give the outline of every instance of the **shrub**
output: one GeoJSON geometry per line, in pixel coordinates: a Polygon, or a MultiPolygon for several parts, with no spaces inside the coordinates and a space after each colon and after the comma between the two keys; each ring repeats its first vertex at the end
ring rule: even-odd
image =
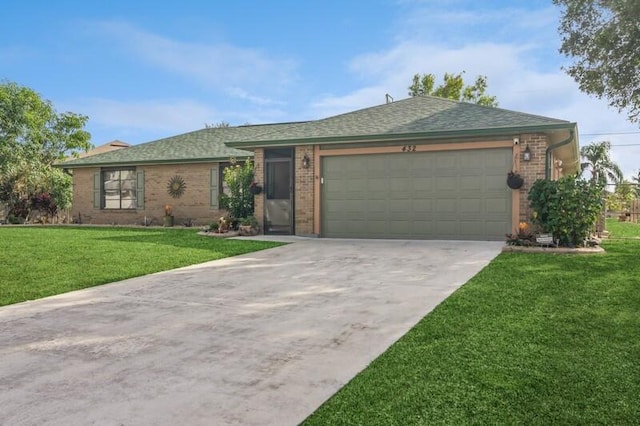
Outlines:
{"type": "Polygon", "coordinates": [[[555,181],[539,179],[533,184],[528,197],[533,211],[532,222],[538,225],[546,232],[553,234],[559,245],[572,247],[578,245],[582,245],[587,238],[603,208],[602,193],[602,186],[575,176],[566,176],[555,181]]]}
{"type": "Polygon", "coordinates": [[[250,190],[250,186],[253,181],[254,174],[252,161],[248,160],[241,164],[233,160],[231,166],[225,168],[223,172],[225,182],[229,188],[229,195],[225,194],[220,194],[220,203],[222,207],[228,210],[231,218],[240,218],[252,215],[254,210],[254,196],[250,190]]]}

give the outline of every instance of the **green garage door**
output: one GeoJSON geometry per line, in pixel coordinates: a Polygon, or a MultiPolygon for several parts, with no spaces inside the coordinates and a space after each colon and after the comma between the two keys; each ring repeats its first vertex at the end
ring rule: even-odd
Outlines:
{"type": "Polygon", "coordinates": [[[460,151],[430,152],[324,157],[322,163],[323,178],[322,191],[322,235],[326,237],[347,238],[451,239],[484,240],[502,240],[511,228],[511,191],[506,184],[507,172],[512,169],[511,149],[500,148],[460,151]]]}

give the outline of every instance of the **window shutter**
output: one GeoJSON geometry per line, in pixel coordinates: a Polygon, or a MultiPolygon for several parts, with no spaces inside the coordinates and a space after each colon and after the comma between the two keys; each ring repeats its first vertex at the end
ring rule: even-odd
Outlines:
{"type": "Polygon", "coordinates": [[[93,208],[96,209],[100,209],[101,207],[101,173],[97,172],[99,173],[94,173],[93,180],[93,208]]]}
{"type": "Polygon", "coordinates": [[[136,176],[136,205],[137,209],[144,209],[145,205],[145,191],[144,172],[142,169],[141,171],[137,171],[136,176]]]}
{"type": "Polygon", "coordinates": [[[217,209],[219,206],[219,176],[218,167],[211,167],[210,174],[210,207],[217,209]]]}

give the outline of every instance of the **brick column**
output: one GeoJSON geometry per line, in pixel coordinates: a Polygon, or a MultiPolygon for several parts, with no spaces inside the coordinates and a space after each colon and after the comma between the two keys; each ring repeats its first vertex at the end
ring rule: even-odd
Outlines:
{"type": "Polygon", "coordinates": [[[254,149],[254,155],[253,159],[254,163],[254,181],[258,184],[263,187],[263,191],[254,197],[254,216],[257,220],[260,226],[260,233],[264,234],[264,200],[266,187],[265,187],[264,164],[264,151],[262,148],[254,149]]]}
{"type": "Polygon", "coordinates": [[[314,208],[314,172],[316,165],[314,162],[313,146],[299,146],[295,148],[295,231],[296,235],[308,235],[313,234],[314,208]],[[308,168],[303,167],[303,160],[306,154],[310,163],[308,168]]]}
{"type": "Polygon", "coordinates": [[[536,180],[545,178],[545,154],[548,142],[546,134],[523,134],[520,138],[520,157],[522,153],[528,147],[531,153],[532,161],[526,162],[520,158],[520,168],[519,173],[524,179],[524,183],[520,190],[520,221],[530,223],[532,211],[528,199],[528,194],[531,187],[536,180]]]}

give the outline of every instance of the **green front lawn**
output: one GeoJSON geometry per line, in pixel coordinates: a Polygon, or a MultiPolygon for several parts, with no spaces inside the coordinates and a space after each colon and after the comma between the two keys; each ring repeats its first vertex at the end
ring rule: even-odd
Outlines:
{"type": "Polygon", "coordinates": [[[533,424],[537,425],[638,424],[640,413],[640,240],[613,240],[605,243],[607,254],[578,256],[541,254],[504,253],[445,301],[306,420],[305,425],[396,425],[533,424]]]}
{"type": "Polygon", "coordinates": [[[200,236],[192,229],[109,228],[101,227],[0,227],[0,306],[48,296],[170,269],[251,252],[282,245],[278,243],[220,239],[200,236]]]}
{"type": "Polygon", "coordinates": [[[609,232],[612,239],[619,238],[640,238],[640,224],[632,222],[620,222],[616,219],[607,219],[606,226],[607,231],[609,232]]]}

